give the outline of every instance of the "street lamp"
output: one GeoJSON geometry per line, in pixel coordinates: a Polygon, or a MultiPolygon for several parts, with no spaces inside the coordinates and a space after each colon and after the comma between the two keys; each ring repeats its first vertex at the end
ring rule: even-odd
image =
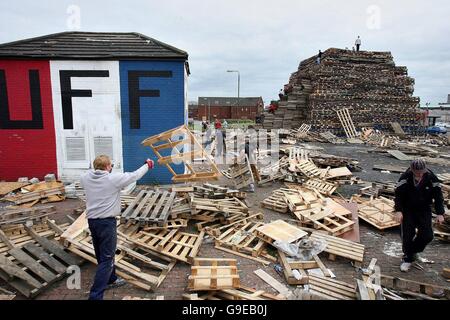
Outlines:
{"type": "Polygon", "coordinates": [[[237,106],[239,109],[240,101],[240,72],[237,70],[227,70],[227,72],[232,73],[237,73],[238,75],[238,101],[237,106]]]}

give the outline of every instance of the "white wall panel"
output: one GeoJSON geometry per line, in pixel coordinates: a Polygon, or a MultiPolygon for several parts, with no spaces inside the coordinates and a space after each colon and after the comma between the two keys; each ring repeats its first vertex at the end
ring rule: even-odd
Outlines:
{"type": "MultiPolygon", "coordinates": [[[[54,111],[57,152],[58,172],[60,179],[75,179],[89,168],[95,157],[95,150],[111,150],[110,145],[96,146],[93,142],[106,141],[112,136],[112,157],[115,164],[114,170],[123,171],[121,114],[120,97],[119,61],[50,61],[50,66],[52,82],[52,91],[54,111]],[[72,97],[72,117],[73,129],[64,129],[64,118],[68,118],[63,116],[63,103],[61,89],[61,71],[89,71],[83,75],[79,73],[70,77],[72,94],[77,95],[77,90],[89,90],[93,93],[91,97],[72,97]],[[84,138],[86,150],[86,159],[81,161],[80,150],[67,150],[66,140],[75,137],[84,138]],[[103,76],[87,77],[86,74],[94,75],[90,71],[103,71],[103,76]],[[72,154],[77,154],[76,160],[67,158],[72,154]],[[105,71],[109,72],[106,78],[105,71]]],[[[77,144],[78,148],[83,144],[77,144]]]]}

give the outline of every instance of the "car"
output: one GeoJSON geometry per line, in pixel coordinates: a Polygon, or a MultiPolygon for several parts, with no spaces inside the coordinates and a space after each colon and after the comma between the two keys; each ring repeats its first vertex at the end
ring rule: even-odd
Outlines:
{"type": "Polygon", "coordinates": [[[432,134],[445,134],[447,133],[447,129],[444,127],[436,126],[432,126],[427,129],[427,133],[432,134]]]}

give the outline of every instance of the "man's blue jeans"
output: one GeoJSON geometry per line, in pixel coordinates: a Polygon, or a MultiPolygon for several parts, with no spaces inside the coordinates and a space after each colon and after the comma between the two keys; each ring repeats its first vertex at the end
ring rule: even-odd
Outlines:
{"type": "Polygon", "coordinates": [[[89,300],[102,300],[104,292],[108,284],[115,282],[117,278],[115,271],[114,261],[117,242],[116,218],[106,218],[104,219],[88,219],[89,229],[90,229],[96,256],[98,264],[94,281],[90,291],[89,300]]]}

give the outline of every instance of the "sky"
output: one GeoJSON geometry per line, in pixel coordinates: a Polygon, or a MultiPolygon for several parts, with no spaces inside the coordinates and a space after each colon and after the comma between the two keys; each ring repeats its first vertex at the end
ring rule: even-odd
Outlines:
{"type": "Polygon", "coordinates": [[[162,1],[146,0],[87,0],[17,0],[0,2],[0,43],[14,41],[36,36],[65,31],[139,32],[188,52],[191,74],[188,81],[188,101],[197,101],[199,96],[237,96],[237,73],[227,73],[227,70],[240,70],[240,96],[262,96],[266,106],[273,99],[277,99],[279,90],[288,82],[290,74],[296,71],[301,61],[331,47],[351,49],[358,34],[362,39],[362,50],[391,51],[396,65],[407,66],[409,75],[415,79],[415,96],[421,97],[421,104],[445,102],[450,91],[450,2],[443,0],[386,0],[382,1],[348,0],[276,0],[168,0],[162,1]]]}

